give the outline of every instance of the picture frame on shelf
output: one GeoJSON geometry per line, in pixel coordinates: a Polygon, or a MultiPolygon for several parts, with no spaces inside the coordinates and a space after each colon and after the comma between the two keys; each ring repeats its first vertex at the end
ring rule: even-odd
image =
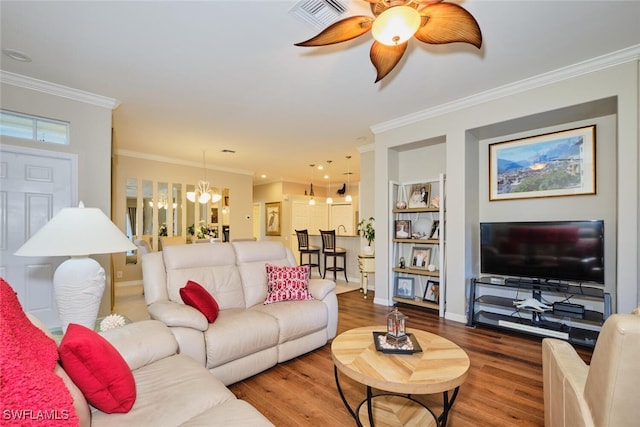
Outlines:
{"type": "Polygon", "coordinates": [[[431,248],[427,247],[418,246],[414,246],[412,249],[410,263],[411,268],[418,269],[427,269],[430,262],[431,254],[431,248]]]}
{"type": "Polygon", "coordinates": [[[439,282],[431,280],[428,280],[423,297],[423,301],[435,302],[439,302],[439,282]]]}
{"type": "Polygon", "coordinates": [[[403,298],[413,299],[414,295],[414,278],[408,277],[396,277],[395,288],[395,296],[403,298]]]}
{"type": "Polygon", "coordinates": [[[596,194],[596,161],[595,146],[596,142],[595,125],[490,144],[489,149],[489,201],[596,194]]]}
{"type": "Polygon", "coordinates": [[[432,224],[431,229],[429,236],[429,239],[433,239],[438,238],[439,231],[439,227],[440,221],[438,220],[434,220],[432,224]]]}
{"type": "Polygon", "coordinates": [[[265,203],[265,235],[270,236],[281,236],[280,222],[281,224],[281,202],[271,202],[269,203],[265,203]]]}
{"type": "Polygon", "coordinates": [[[395,229],[394,238],[399,239],[410,239],[412,235],[411,226],[411,220],[395,220],[395,229]]]}
{"type": "Polygon", "coordinates": [[[429,207],[430,203],[430,198],[431,184],[427,183],[417,183],[411,185],[410,194],[408,202],[408,208],[425,208],[429,207]]]}

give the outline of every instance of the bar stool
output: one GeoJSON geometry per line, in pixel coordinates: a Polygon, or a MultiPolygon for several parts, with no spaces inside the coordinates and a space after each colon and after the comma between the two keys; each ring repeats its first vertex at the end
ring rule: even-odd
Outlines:
{"type": "Polygon", "coordinates": [[[338,247],[336,247],[336,235],[335,230],[319,230],[322,238],[322,250],[324,257],[324,272],[322,277],[325,278],[327,270],[333,271],[334,281],[336,281],[336,271],[343,271],[346,282],[348,282],[346,270],[346,249],[338,247]],[[327,257],[333,258],[333,266],[327,268],[327,257]],[[341,257],[343,260],[342,268],[337,265],[337,257],[341,257]]]}
{"type": "Polygon", "coordinates": [[[314,266],[318,267],[318,271],[320,276],[322,274],[320,268],[320,248],[309,244],[308,230],[304,230],[295,230],[297,236],[298,242],[298,250],[300,254],[300,265],[309,265],[310,271],[314,266]],[[307,254],[309,263],[303,264],[303,254],[307,254]],[[316,257],[316,263],[313,263],[313,258],[314,254],[316,257]]]}

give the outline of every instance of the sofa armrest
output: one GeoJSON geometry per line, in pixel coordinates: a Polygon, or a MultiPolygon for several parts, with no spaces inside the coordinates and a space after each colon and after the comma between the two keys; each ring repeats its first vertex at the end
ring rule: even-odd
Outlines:
{"type": "Polygon", "coordinates": [[[123,326],[99,333],[105,338],[114,346],[123,357],[131,369],[134,370],[159,360],[176,354],[178,350],[178,344],[174,336],[169,328],[161,322],[156,320],[146,320],[132,323],[123,326]]]}
{"type": "Polygon", "coordinates": [[[315,300],[323,300],[328,294],[334,290],[336,286],[336,282],[326,279],[317,279],[309,279],[309,285],[308,283],[309,291],[315,300]]]}
{"type": "Polygon", "coordinates": [[[203,332],[207,330],[208,326],[208,322],[206,318],[201,312],[194,308],[186,305],[167,301],[153,303],[148,306],[148,310],[152,319],[158,320],[170,327],[181,327],[192,328],[203,332]]]}
{"type": "Polygon", "coordinates": [[[589,426],[593,425],[591,414],[584,397],[585,384],[589,368],[570,344],[561,340],[549,338],[544,338],[542,346],[544,403],[545,421],[546,427],[572,425],[589,426]]]}

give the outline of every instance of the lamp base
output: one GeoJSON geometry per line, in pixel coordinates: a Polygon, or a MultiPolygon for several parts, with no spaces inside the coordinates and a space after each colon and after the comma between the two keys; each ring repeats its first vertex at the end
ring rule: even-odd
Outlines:
{"type": "Polygon", "coordinates": [[[66,332],[69,323],[74,323],[82,325],[93,330],[94,328],[105,286],[105,271],[97,261],[88,257],[73,257],[61,264],[54,273],[53,284],[59,316],[63,333],[66,332]]]}

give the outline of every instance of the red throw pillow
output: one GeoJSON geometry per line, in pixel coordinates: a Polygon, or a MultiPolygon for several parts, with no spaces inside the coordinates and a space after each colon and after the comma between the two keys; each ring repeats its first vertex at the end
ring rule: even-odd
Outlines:
{"type": "Polygon", "coordinates": [[[14,426],[23,425],[41,426],[54,424],[54,418],[56,427],[76,427],[81,423],[73,406],[73,398],[61,377],[55,374],[58,357],[57,344],[28,319],[22,308],[15,291],[5,280],[0,277],[0,411],[2,415],[0,425],[14,426]]]}
{"type": "Polygon", "coordinates": [[[132,407],[136,398],[136,387],[132,372],[123,358],[114,346],[99,334],[83,326],[75,324],[70,324],[58,348],[61,364],[69,376],[82,392],[89,403],[101,411],[108,413],[127,413],[132,407]]]}
{"type": "Polygon", "coordinates": [[[185,304],[195,308],[201,312],[207,319],[209,323],[213,323],[219,315],[219,307],[216,301],[210,293],[206,289],[196,282],[189,280],[185,286],[179,290],[180,295],[185,304]]]}
{"type": "Polygon", "coordinates": [[[310,273],[310,269],[309,265],[293,267],[282,267],[266,264],[268,284],[268,294],[264,303],[267,304],[284,301],[307,300],[312,300],[313,298],[308,290],[308,281],[310,273]]]}

